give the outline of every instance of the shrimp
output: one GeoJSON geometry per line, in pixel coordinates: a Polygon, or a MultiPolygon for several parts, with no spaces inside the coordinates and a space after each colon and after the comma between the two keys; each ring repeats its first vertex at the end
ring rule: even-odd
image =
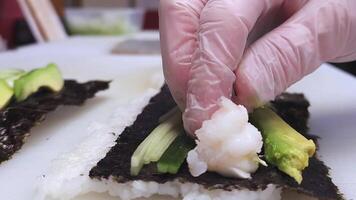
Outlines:
{"type": "Polygon", "coordinates": [[[198,176],[208,171],[216,172],[224,176],[242,178],[250,178],[252,173],[257,170],[260,162],[262,162],[258,156],[263,145],[263,142],[261,134],[253,125],[248,122],[248,113],[245,107],[241,105],[237,105],[230,100],[222,96],[218,104],[220,108],[212,115],[211,119],[203,122],[202,127],[195,132],[197,138],[196,141],[197,147],[188,153],[187,161],[189,166],[190,173],[194,176],[198,176]]]}

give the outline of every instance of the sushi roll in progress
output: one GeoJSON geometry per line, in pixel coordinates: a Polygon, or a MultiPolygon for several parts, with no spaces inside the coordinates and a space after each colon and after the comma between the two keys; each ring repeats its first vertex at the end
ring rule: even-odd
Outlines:
{"type": "MultiPolygon", "coordinates": [[[[328,169],[322,161],[318,160],[315,156],[310,159],[309,167],[303,171],[304,179],[300,185],[293,179],[272,166],[260,166],[256,172],[251,174],[251,179],[229,178],[209,171],[197,177],[193,177],[189,171],[188,165],[185,161],[177,174],[162,174],[156,173],[155,165],[144,166],[137,176],[130,175],[130,160],[133,153],[140,144],[160,122],[160,118],[176,106],[176,105],[167,88],[163,87],[161,91],[150,89],[141,97],[127,105],[119,106],[105,124],[101,123],[92,124],[89,128],[90,134],[88,138],[75,149],[55,160],[51,169],[41,181],[38,187],[38,199],[72,199],[81,195],[93,192],[101,193],[105,192],[120,199],[133,199],[143,197],[148,198],[154,195],[168,195],[168,199],[174,198],[187,200],[198,199],[258,199],[271,200],[280,199],[282,190],[293,190],[311,197],[322,199],[342,199],[337,188],[331,181],[328,175],[328,169]]],[[[309,138],[317,139],[313,136],[305,133],[309,104],[301,94],[283,94],[272,103],[276,109],[277,113],[285,119],[289,124],[309,138]]]]}

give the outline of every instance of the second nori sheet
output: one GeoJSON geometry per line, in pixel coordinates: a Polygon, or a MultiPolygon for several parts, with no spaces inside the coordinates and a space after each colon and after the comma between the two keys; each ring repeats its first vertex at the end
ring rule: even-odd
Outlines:
{"type": "MultiPolygon", "coordinates": [[[[322,161],[315,157],[311,158],[309,166],[303,173],[303,181],[300,186],[291,178],[272,166],[266,167],[260,166],[258,170],[252,175],[252,179],[240,179],[224,177],[215,173],[209,172],[197,177],[192,177],[185,162],[176,175],[164,174],[155,173],[154,165],[149,165],[143,168],[138,176],[130,176],[130,162],[131,156],[137,147],[157,125],[159,117],[166,113],[176,105],[166,86],[161,92],[151,99],[150,103],[146,106],[141,114],[137,116],[135,123],[131,126],[127,127],[117,140],[117,143],[97,165],[90,172],[90,177],[98,179],[107,179],[112,176],[117,182],[122,183],[133,180],[156,181],[154,182],[162,183],[176,179],[182,182],[190,182],[200,184],[210,189],[222,189],[226,190],[241,189],[257,190],[266,188],[268,184],[275,184],[281,187],[291,189],[321,199],[329,200],[334,199],[342,199],[337,187],[333,184],[328,174],[328,169],[322,161]]],[[[316,137],[306,133],[307,127],[307,121],[309,116],[308,109],[309,104],[302,94],[286,94],[279,95],[275,101],[271,102],[278,114],[288,123],[307,137],[316,140],[316,137]]]]}
{"type": "Polygon", "coordinates": [[[51,92],[43,88],[29,97],[25,100],[21,102],[12,101],[6,108],[0,111],[0,163],[11,158],[14,153],[21,148],[30,132],[31,128],[43,121],[47,113],[54,110],[61,105],[81,105],[88,99],[93,97],[99,91],[107,89],[109,86],[109,82],[105,81],[91,81],[84,83],[79,83],[73,80],[66,80],[63,88],[60,92],[56,93],[51,92]]]}

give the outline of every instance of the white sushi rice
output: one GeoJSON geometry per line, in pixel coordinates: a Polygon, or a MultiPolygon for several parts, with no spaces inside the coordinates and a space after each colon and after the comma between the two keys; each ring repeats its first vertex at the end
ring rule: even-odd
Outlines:
{"type": "Polygon", "coordinates": [[[167,182],[163,184],[159,184],[155,182],[135,181],[128,182],[124,184],[115,182],[112,178],[100,180],[91,179],[89,176],[89,170],[97,164],[115,144],[116,140],[126,127],[133,124],[137,116],[149,102],[150,98],[159,92],[157,89],[148,89],[142,97],[137,99],[126,105],[121,106],[117,108],[107,123],[94,123],[90,125],[88,129],[90,133],[87,139],[80,144],[72,151],[63,155],[59,158],[53,161],[52,166],[44,178],[42,178],[38,186],[36,200],[68,200],[87,193],[94,192],[101,193],[106,192],[113,196],[123,200],[128,200],[143,197],[148,198],[155,194],[162,195],[168,195],[174,198],[181,198],[185,200],[258,200],[276,200],[280,199],[281,189],[273,185],[269,185],[265,190],[251,191],[245,189],[228,191],[217,189],[209,190],[202,186],[194,183],[182,183],[178,181],[167,182]]]}

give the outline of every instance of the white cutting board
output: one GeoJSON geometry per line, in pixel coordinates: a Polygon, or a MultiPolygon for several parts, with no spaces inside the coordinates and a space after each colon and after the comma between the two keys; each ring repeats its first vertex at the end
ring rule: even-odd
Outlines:
{"type": "MultiPolygon", "coordinates": [[[[68,151],[85,138],[87,125],[92,121],[103,121],[111,114],[111,110],[118,105],[126,102],[142,93],[148,85],[152,85],[151,74],[160,73],[161,62],[159,56],[114,56],[108,55],[110,48],[116,44],[119,38],[93,39],[74,38],[62,43],[56,43],[49,45],[28,47],[17,52],[0,54],[0,69],[10,67],[29,68],[41,66],[49,62],[56,62],[63,71],[64,77],[82,80],[95,79],[111,79],[115,80],[112,84],[110,90],[98,94],[97,98],[90,100],[82,107],[62,107],[58,110],[48,115],[47,120],[32,130],[31,135],[21,150],[10,160],[0,165],[0,199],[9,200],[28,200],[33,196],[36,182],[42,176],[49,166],[51,160],[63,153],[68,151]]],[[[294,92],[303,92],[311,102],[310,133],[321,136],[319,154],[331,169],[331,177],[348,199],[356,199],[356,79],[334,68],[325,65],[289,89],[294,92]]],[[[105,199],[105,195],[96,195],[89,198],[94,200],[105,199]]]]}

